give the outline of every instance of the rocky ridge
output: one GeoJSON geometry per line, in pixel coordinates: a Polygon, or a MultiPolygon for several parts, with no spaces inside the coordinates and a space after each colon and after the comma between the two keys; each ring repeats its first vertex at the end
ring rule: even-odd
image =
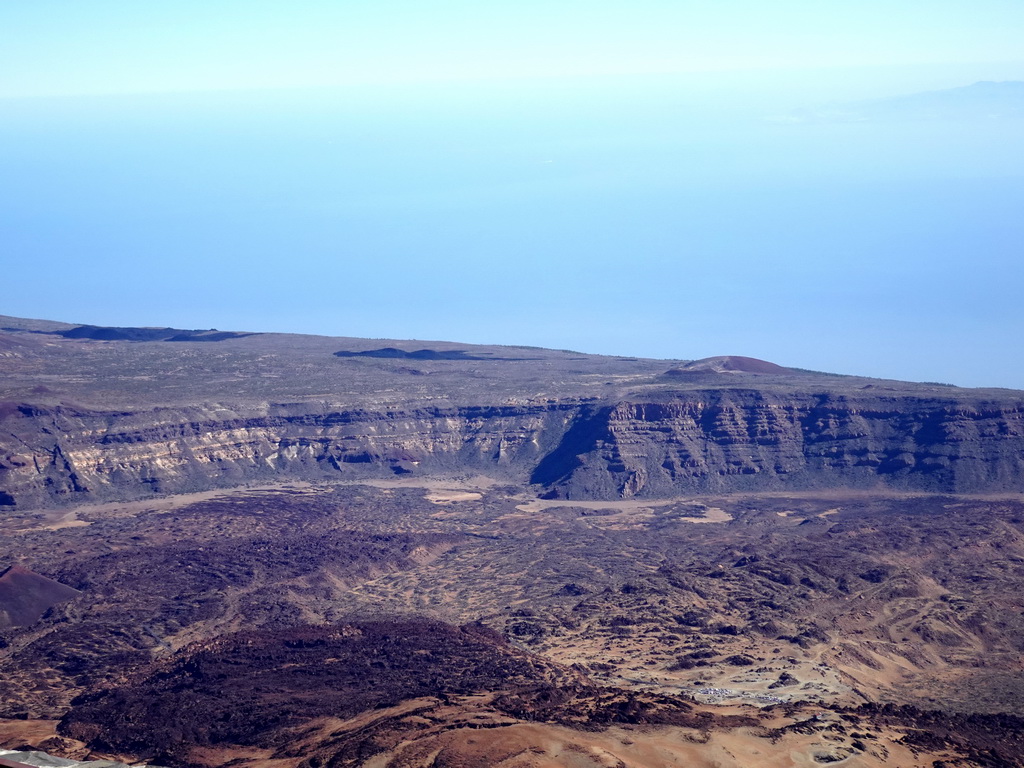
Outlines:
{"type": "Polygon", "coordinates": [[[483,471],[533,486],[551,498],[588,499],[667,496],[680,493],[812,488],[834,486],[965,493],[1020,490],[1024,467],[1024,394],[1006,390],[972,390],[806,373],[739,356],[678,363],[519,349],[466,347],[423,356],[422,342],[406,342],[409,355],[337,357],[338,339],[228,334],[220,341],[173,343],[51,336],[41,344],[39,330],[0,331],[16,354],[0,402],[0,507],[23,509],[187,492],[288,478],[353,479],[393,474],[483,471]],[[163,381],[156,389],[173,402],[145,403],[143,382],[163,381]]]}

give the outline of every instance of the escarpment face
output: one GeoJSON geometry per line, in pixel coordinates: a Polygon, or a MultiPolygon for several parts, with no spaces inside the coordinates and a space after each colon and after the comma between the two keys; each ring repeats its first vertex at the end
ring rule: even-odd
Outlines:
{"type": "Polygon", "coordinates": [[[669,495],[680,492],[827,487],[877,487],[953,492],[1017,489],[1024,466],[1024,412],[1019,405],[973,407],[946,400],[854,398],[794,394],[789,396],[750,391],[727,390],[685,393],[658,403],[622,402],[610,409],[599,427],[593,426],[594,439],[558,477],[544,476],[555,492],[568,498],[591,498],[669,495]]]}
{"type": "Polygon", "coordinates": [[[0,483],[9,505],[28,507],[194,491],[284,478],[339,479],[474,470],[533,484],[550,497],[589,499],[667,496],[682,492],[793,489],[835,486],[957,492],[1016,490],[1024,473],[1024,412],[1018,403],[971,405],[949,399],[845,397],[725,389],[660,393],[656,402],[633,399],[604,404],[569,399],[540,404],[397,409],[384,412],[365,409],[322,411],[296,406],[256,409],[225,405],[115,413],[57,408],[20,409],[3,420],[9,435],[0,467],[0,483]]]}
{"type": "Polygon", "coordinates": [[[1024,395],[1009,390],[963,390],[948,386],[885,381],[793,370],[752,358],[732,356],[685,362],[606,357],[542,349],[296,336],[154,329],[41,328],[9,317],[0,335],[11,349],[0,391],[0,506],[19,509],[195,491],[289,478],[350,479],[381,476],[479,471],[529,485],[551,498],[608,499],[708,491],[793,489],[835,486],[957,492],[1017,490],[1024,467],[1024,395]]]}

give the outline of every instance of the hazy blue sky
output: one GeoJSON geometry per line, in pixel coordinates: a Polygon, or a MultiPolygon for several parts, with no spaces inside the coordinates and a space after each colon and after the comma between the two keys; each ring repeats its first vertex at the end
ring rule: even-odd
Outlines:
{"type": "Polygon", "coordinates": [[[175,90],[309,86],[474,78],[717,71],[727,70],[993,62],[1020,62],[1024,7],[1018,0],[930,0],[862,0],[856,3],[821,0],[721,0],[715,3],[680,0],[632,0],[626,3],[595,0],[518,0],[514,2],[379,0],[374,2],[230,0],[36,0],[0,4],[0,95],[17,95],[144,92],[175,90]]]}
{"type": "Polygon", "coordinates": [[[1024,388],[1022,285],[1024,281],[1024,122],[987,103],[959,120],[889,117],[885,107],[845,120],[818,117],[842,102],[966,86],[978,80],[1024,80],[1024,2],[628,2],[202,2],[150,0],[0,2],[0,250],[5,288],[0,313],[94,323],[203,327],[526,344],[671,358],[743,353],[788,365],[869,375],[1024,388]]]}

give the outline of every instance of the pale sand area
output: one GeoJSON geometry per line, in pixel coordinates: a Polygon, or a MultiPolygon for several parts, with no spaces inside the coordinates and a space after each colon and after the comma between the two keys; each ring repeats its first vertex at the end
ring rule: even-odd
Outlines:
{"type": "MultiPolygon", "coordinates": [[[[364,713],[348,720],[326,717],[297,732],[294,752],[298,753],[346,734],[354,734],[388,721],[408,727],[403,741],[363,761],[364,768],[429,768],[436,765],[485,766],[496,768],[690,768],[810,768],[831,762],[851,768],[926,768],[947,755],[920,750],[916,753],[898,742],[904,734],[881,728],[857,745],[837,714],[805,711],[764,720],[762,726],[710,731],[668,726],[616,726],[596,731],[580,730],[552,724],[520,722],[489,709],[473,707],[473,699],[484,705],[491,696],[463,697],[461,706],[446,706],[431,698],[412,699],[391,707],[364,713]],[[806,721],[808,726],[785,734],[768,730],[806,721]]],[[[238,768],[296,768],[304,758],[273,758],[268,750],[223,747],[194,750],[190,757],[198,765],[215,766],[237,759],[238,768]]],[[[750,715],[744,707],[721,707],[714,710],[719,715],[750,715]]]]}
{"type": "Polygon", "coordinates": [[[435,504],[444,504],[463,501],[476,501],[482,499],[482,493],[473,491],[440,490],[429,491],[425,494],[425,498],[435,504]]]}
{"type": "Polygon", "coordinates": [[[478,501],[483,498],[483,493],[500,484],[500,480],[484,475],[471,476],[420,478],[406,477],[352,481],[343,481],[342,485],[364,485],[384,490],[405,489],[423,489],[424,498],[435,504],[448,504],[457,502],[478,501]]]}
{"type": "Polygon", "coordinates": [[[255,496],[282,492],[315,494],[328,491],[332,485],[316,485],[302,481],[294,482],[244,486],[121,502],[108,502],[80,505],[69,509],[51,510],[38,510],[27,513],[6,515],[0,522],[0,529],[9,532],[25,532],[37,530],[58,530],[63,528],[89,526],[92,522],[82,517],[102,519],[133,517],[141,514],[166,512],[200,502],[218,498],[230,498],[248,495],[255,496]]]}
{"type": "Polygon", "coordinates": [[[507,481],[503,481],[486,475],[479,475],[415,477],[409,476],[390,478],[347,480],[336,483],[342,485],[361,485],[384,489],[403,488],[420,488],[431,491],[445,490],[450,491],[471,491],[482,492],[499,485],[508,485],[507,481]]]}
{"type": "Polygon", "coordinates": [[[656,509],[676,505],[691,506],[703,512],[700,516],[684,515],[674,518],[679,521],[694,523],[709,523],[728,522],[734,519],[732,515],[719,508],[706,506],[687,497],[653,500],[580,501],[572,500],[548,500],[534,499],[518,505],[517,509],[529,513],[558,508],[576,508],[613,513],[603,515],[594,519],[594,523],[640,522],[642,518],[654,518],[656,509]]]}
{"type": "MultiPolygon", "coordinates": [[[[551,724],[518,722],[493,712],[465,711],[445,717],[444,708],[436,709],[437,699],[410,699],[396,706],[364,713],[350,720],[325,718],[295,734],[299,753],[342,734],[357,732],[381,720],[396,718],[419,724],[408,733],[412,737],[363,761],[364,768],[429,768],[442,753],[447,765],[488,766],[495,768],[664,768],[813,768],[829,761],[850,768],[930,768],[935,760],[949,756],[925,751],[914,752],[898,742],[902,734],[882,728],[856,750],[851,736],[833,731],[830,722],[817,722],[808,712],[765,722],[764,727],[711,732],[679,727],[617,726],[598,731],[584,731],[551,724]],[[815,722],[810,733],[791,732],[771,737],[767,731],[799,720],[815,722]]],[[[239,768],[297,768],[305,757],[282,757],[270,749],[224,746],[193,749],[189,759],[197,766],[235,765],[239,768]]],[[[57,721],[0,721],[0,743],[35,742],[54,736],[57,721]]],[[[91,754],[81,742],[66,742],[76,759],[123,756],[91,754]]],[[[743,710],[722,707],[717,714],[744,714],[743,710]]],[[[826,718],[839,722],[836,715],[829,713],[826,718]]]]}
{"type": "Polygon", "coordinates": [[[7,745],[3,748],[12,749],[26,743],[38,743],[44,740],[57,736],[56,730],[59,720],[34,720],[12,719],[0,719],[0,745],[7,745]]]}
{"type": "MultiPolygon", "coordinates": [[[[527,497],[521,494],[515,498],[524,499],[522,503],[516,505],[516,509],[530,514],[550,509],[565,508],[578,508],[630,515],[653,516],[654,509],[677,504],[688,504],[703,512],[700,516],[682,516],[676,519],[688,522],[701,523],[728,522],[734,518],[720,508],[705,506],[686,497],[650,500],[639,500],[633,499],[605,501],[547,500],[527,497]]],[[[436,504],[446,504],[464,501],[479,501],[487,490],[503,484],[500,480],[483,475],[464,477],[447,477],[425,478],[407,477],[350,481],[344,484],[371,486],[382,489],[414,488],[424,490],[424,498],[436,504]]],[[[614,515],[602,515],[602,522],[614,523],[614,515]]]]}
{"type": "Polygon", "coordinates": [[[935,755],[915,754],[908,748],[895,743],[895,738],[873,743],[863,752],[852,749],[848,739],[820,732],[809,734],[788,734],[773,742],[755,729],[738,729],[728,732],[704,732],[680,728],[639,727],[635,728],[615,727],[599,732],[585,732],[554,725],[524,723],[501,728],[483,730],[463,728],[403,745],[385,754],[374,756],[364,763],[365,768],[428,768],[443,753],[449,764],[491,766],[495,768],[666,768],[673,766],[680,768],[808,768],[832,762],[851,768],[872,768],[883,765],[898,768],[925,768],[932,765],[935,755]]]}
{"type": "Polygon", "coordinates": [[[48,510],[32,510],[22,513],[6,514],[0,524],[0,529],[12,532],[24,532],[36,530],[58,530],[63,528],[89,526],[92,522],[82,517],[108,518],[133,517],[141,514],[166,512],[196,503],[219,498],[232,498],[284,492],[314,494],[327,492],[340,485],[356,486],[361,485],[383,489],[404,488],[423,488],[439,503],[480,499],[481,492],[499,484],[498,480],[481,475],[476,476],[445,478],[394,478],[315,482],[297,481],[238,486],[129,501],[90,503],[66,509],[48,510]]]}

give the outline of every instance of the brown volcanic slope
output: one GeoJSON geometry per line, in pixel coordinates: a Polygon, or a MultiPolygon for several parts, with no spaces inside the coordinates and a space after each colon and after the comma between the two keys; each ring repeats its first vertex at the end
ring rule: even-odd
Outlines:
{"type": "Polygon", "coordinates": [[[0,631],[31,624],[41,618],[47,610],[58,604],[72,599],[78,595],[79,591],[58,582],[35,573],[25,568],[16,565],[8,568],[0,573],[0,631]]]}
{"type": "Polygon", "coordinates": [[[848,494],[780,494],[605,502],[544,501],[480,480],[417,487],[398,481],[244,492],[195,501],[109,505],[78,510],[76,526],[57,527],[46,516],[10,514],[4,522],[3,553],[83,591],[31,628],[8,630],[0,654],[0,718],[23,718],[24,726],[61,717],[70,755],[93,749],[129,757],[154,756],[175,765],[305,766],[324,765],[478,765],[480,750],[510,755],[508,765],[590,766],[582,755],[615,755],[629,766],[670,766],[672,757],[698,765],[783,765],[791,753],[808,765],[837,757],[853,765],[925,766],[960,755],[971,765],[1021,765],[1019,717],[1024,715],[1023,619],[1024,503],[1019,499],[848,494]],[[373,625],[365,643],[343,629],[373,625]],[[457,630],[468,621],[489,628],[457,630]]]}

